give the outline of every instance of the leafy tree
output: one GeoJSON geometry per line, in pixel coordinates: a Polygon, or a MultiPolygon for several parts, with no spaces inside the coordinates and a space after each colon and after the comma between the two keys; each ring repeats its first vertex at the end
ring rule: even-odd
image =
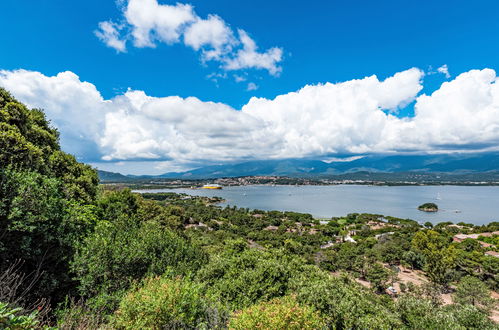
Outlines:
{"type": "Polygon", "coordinates": [[[436,231],[430,230],[418,232],[414,237],[412,243],[414,249],[424,255],[425,259],[425,264],[424,269],[427,273],[428,277],[434,282],[439,284],[446,285],[449,280],[449,271],[454,268],[456,254],[454,246],[448,244],[447,239],[439,235],[436,231]]]}
{"type": "Polygon", "coordinates": [[[332,271],[343,270],[351,270],[360,271],[363,266],[364,262],[364,252],[361,246],[354,243],[348,242],[344,242],[344,243],[336,245],[333,247],[332,251],[326,253],[326,258],[323,262],[322,266],[327,269],[332,271]]]}
{"type": "Polygon", "coordinates": [[[168,228],[178,231],[182,230],[184,221],[186,220],[184,214],[184,209],[178,206],[169,205],[165,207],[158,204],[157,202],[145,200],[142,200],[139,204],[137,211],[137,215],[139,219],[147,219],[155,221],[168,228]]]}
{"type": "Polygon", "coordinates": [[[108,191],[104,192],[97,202],[97,215],[99,219],[112,222],[121,217],[132,218],[138,220],[137,214],[139,207],[139,198],[128,189],[122,189],[124,190],[112,191],[108,191]]]}
{"type": "Polygon", "coordinates": [[[391,264],[399,264],[402,259],[403,261],[404,254],[410,247],[408,240],[397,237],[395,238],[390,238],[383,242],[378,242],[378,244],[375,244],[372,249],[377,255],[378,260],[391,264]]]}
{"type": "Polygon", "coordinates": [[[42,274],[38,283],[29,294],[33,296],[51,298],[57,302],[73,287],[68,270],[68,264],[74,250],[74,246],[90,228],[86,227],[94,220],[83,220],[88,213],[84,212],[84,216],[76,215],[75,209],[89,205],[95,201],[98,181],[97,174],[90,166],[78,163],[74,157],[61,151],[59,144],[59,134],[49,123],[41,110],[28,108],[16,100],[4,89],[0,88],[0,269],[0,273],[19,260],[23,261],[23,274],[42,274]]]}
{"type": "Polygon", "coordinates": [[[57,179],[48,177],[34,172],[17,172],[10,170],[0,171],[0,189],[2,193],[0,199],[0,234],[3,238],[0,242],[0,271],[7,268],[19,260],[23,261],[22,272],[26,274],[35,273],[40,274],[40,279],[31,294],[41,297],[51,297],[59,300],[71,288],[71,279],[68,273],[69,269],[68,265],[73,252],[73,245],[88,231],[93,224],[92,215],[82,210],[87,206],[81,206],[76,202],[70,202],[64,198],[65,194],[62,189],[62,185],[57,179]]]}
{"type": "Polygon", "coordinates": [[[465,276],[460,282],[457,286],[456,291],[454,296],[454,300],[458,303],[463,304],[470,304],[482,310],[487,311],[494,306],[494,302],[490,295],[489,290],[485,284],[477,278],[472,276],[465,276]]]}
{"type": "Polygon", "coordinates": [[[30,109],[13,98],[8,92],[0,88],[0,169],[10,168],[15,171],[34,171],[52,178],[58,178],[63,184],[66,197],[88,203],[93,201],[96,195],[98,180],[97,173],[90,166],[78,163],[74,157],[61,151],[59,144],[59,135],[56,129],[52,128],[46,119],[43,112],[37,109],[30,109]]]}
{"type": "Polygon", "coordinates": [[[439,307],[434,304],[431,300],[421,298],[410,295],[403,295],[397,302],[397,310],[405,326],[411,329],[432,329],[438,324],[441,329],[455,329],[455,322],[447,318],[445,314],[439,312],[439,307]]]}
{"type": "Polygon", "coordinates": [[[424,265],[424,257],[421,253],[411,250],[404,252],[402,256],[403,261],[407,264],[413,269],[421,269],[424,265]]]}
{"type": "Polygon", "coordinates": [[[499,258],[491,256],[482,256],[481,263],[482,268],[482,272],[479,277],[485,282],[486,282],[489,287],[494,290],[499,290],[499,258]]]}
{"type": "Polygon", "coordinates": [[[483,249],[478,240],[474,239],[467,238],[460,243],[458,247],[463,250],[467,252],[478,251],[482,251],[482,249],[483,249]]]}
{"type": "Polygon", "coordinates": [[[55,150],[50,156],[48,160],[50,170],[50,174],[56,177],[62,182],[66,198],[84,203],[92,203],[95,199],[97,192],[98,177],[97,176],[96,171],[89,166],[77,162],[74,156],[65,153],[59,150],[55,150]]]}
{"type": "Polygon", "coordinates": [[[373,286],[374,289],[379,293],[384,292],[387,286],[387,284],[393,276],[393,272],[387,269],[382,265],[378,263],[375,263],[368,267],[365,277],[373,286]]]}

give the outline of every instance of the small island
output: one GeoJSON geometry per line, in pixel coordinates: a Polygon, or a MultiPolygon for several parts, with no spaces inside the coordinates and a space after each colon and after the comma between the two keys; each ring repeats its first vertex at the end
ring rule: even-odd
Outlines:
{"type": "Polygon", "coordinates": [[[418,210],[426,212],[437,212],[438,210],[438,206],[434,203],[427,203],[420,205],[418,208],[418,210]]]}

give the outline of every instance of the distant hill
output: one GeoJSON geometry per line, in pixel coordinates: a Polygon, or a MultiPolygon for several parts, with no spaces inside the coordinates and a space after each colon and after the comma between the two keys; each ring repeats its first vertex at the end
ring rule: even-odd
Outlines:
{"type": "Polygon", "coordinates": [[[279,176],[298,176],[323,173],[327,172],[329,164],[316,160],[266,160],[264,161],[252,161],[235,164],[220,165],[208,166],[181,173],[176,172],[172,173],[166,173],[158,177],[165,178],[191,178],[189,179],[202,178],[231,177],[244,176],[274,175],[279,176]]]}
{"type": "Polygon", "coordinates": [[[283,176],[307,178],[322,178],[355,173],[364,173],[379,174],[378,177],[387,177],[383,174],[408,173],[436,173],[459,174],[470,174],[494,172],[499,171],[499,153],[483,153],[481,154],[457,154],[435,155],[369,155],[350,161],[330,161],[298,159],[251,161],[239,163],[207,166],[184,172],[171,172],[155,176],[126,176],[119,173],[99,171],[99,176],[102,182],[121,182],[135,180],[155,178],[174,179],[178,178],[185,179],[208,179],[226,177],[257,176],[283,176]]]}
{"type": "Polygon", "coordinates": [[[131,180],[133,179],[129,177],[118,173],[99,170],[98,171],[98,175],[101,182],[122,182],[131,180]]]}
{"type": "Polygon", "coordinates": [[[322,177],[347,173],[362,172],[377,172],[388,173],[411,172],[431,172],[454,173],[479,173],[499,170],[499,153],[487,153],[485,154],[463,154],[441,155],[398,155],[392,156],[370,155],[351,161],[339,161],[327,162],[319,160],[308,160],[298,159],[251,161],[242,163],[208,166],[185,172],[172,172],[157,176],[163,178],[173,178],[200,179],[226,177],[269,175],[299,177],[322,177]]]}

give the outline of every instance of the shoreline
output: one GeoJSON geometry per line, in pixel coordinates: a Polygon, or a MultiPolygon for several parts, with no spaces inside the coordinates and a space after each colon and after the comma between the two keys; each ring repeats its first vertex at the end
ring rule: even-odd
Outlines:
{"type": "MultiPolygon", "coordinates": [[[[312,184],[308,183],[304,184],[272,184],[262,183],[241,184],[223,185],[222,188],[229,187],[256,186],[266,186],[270,187],[275,186],[283,187],[302,186],[339,186],[343,185],[358,186],[392,187],[411,187],[434,186],[455,186],[478,187],[495,187],[499,186],[499,182],[468,182],[464,183],[456,182],[426,183],[402,183],[382,182],[378,183],[368,182],[340,182],[342,183],[319,184],[312,184]]],[[[104,187],[116,187],[129,188],[135,190],[164,189],[194,189],[192,190],[202,189],[202,186],[184,185],[150,184],[151,183],[141,184],[122,182],[103,182],[99,184],[104,187]]]]}

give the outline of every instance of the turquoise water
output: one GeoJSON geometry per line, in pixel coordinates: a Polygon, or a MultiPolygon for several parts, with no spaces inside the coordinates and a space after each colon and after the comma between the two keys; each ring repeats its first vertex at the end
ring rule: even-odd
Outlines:
{"type": "Polygon", "coordinates": [[[319,218],[329,218],[333,216],[343,216],[349,213],[372,213],[412,219],[423,222],[429,221],[435,223],[446,221],[484,224],[493,221],[499,221],[499,186],[376,186],[354,185],[314,186],[277,186],[255,185],[247,186],[225,187],[221,190],[185,189],[168,189],[144,190],[140,192],[173,192],[204,196],[219,196],[227,201],[221,205],[233,205],[250,209],[292,211],[309,213],[319,218]],[[416,210],[418,206],[427,202],[435,202],[441,210],[436,213],[427,213],[416,210]]]}

